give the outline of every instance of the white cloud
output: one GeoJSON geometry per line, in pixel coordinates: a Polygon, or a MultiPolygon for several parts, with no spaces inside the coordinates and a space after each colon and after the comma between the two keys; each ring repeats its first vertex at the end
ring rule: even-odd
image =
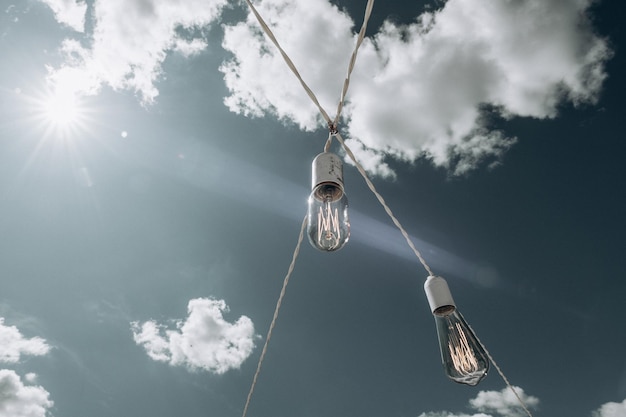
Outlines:
{"type": "Polygon", "coordinates": [[[184,40],[179,38],[175,40],[173,50],[179,53],[185,57],[189,57],[197,54],[201,52],[206,49],[208,45],[206,41],[201,39],[184,40]]]}
{"type": "Polygon", "coordinates": [[[25,338],[15,326],[8,326],[4,325],[4,318],[0,318],[0,362],[15,363],[20,360],[21,355],[32,355],[36,356],[45,355],[51,349],[44,339],[39,337],[25,338]]]}
{"type": "Polygon", "coordinates": [[[131,323],[134,339],[137,344],[143,346],[147,353],[152,359],[169,363],[173,365],[184,365],[193,370],[201,369],[218,374],[238,368],[251,353],[254,347],[254,327],[252,322],[247,316],[242,316],[235,322],[231,324],[224,319],[223,314],[228,308],[224,301],[204,298],[191,299],[188,304],[188,318],[184,321],[176,320],[176,330],[170,330],[165,326],[152,321],[148,321],[141,324],[135,322],[131,323]]]}
{"type": "Polygon", "coordinates": [[[32,373],[27,373],[24,377],[25,380],[30,383],[35,383],[37,380],[38,376],[37,374],[30,372],[32,373]]]}
{"type": "MultiPolygon", "coordinates": [[[[526,417],[527,414],[520,405],[518,400],[508,387],[500,391],[480,391],[477,396],[469,401],[469,407],[479,412],[475,414],[456,413],[445,411],[435,411],[422,413],[417,417],[526,417]]],[[[591,413],[591,417],[622,417],[626,416],[626,399],[621,403],[611,402],[604,404],[599,408],[591,413]]],[[[524,390],[518,387],[513,387],[529,409],[535,409],[539,404],[539,399],[533,396],[527,395],[524,390]]]]}
{"type": "MultiPolygon", "coordinates": [[[[480,391],[477,396],[469,401],[470,407],[480,413],[472,414],[460,413],[460,414],[444,411],[427,412],[419,415],[419,417],[523,417],[527,415],[516,397],[508,387],[500,391],[480,391]]],[[[537,407],[539,403],[538,398],[525,394],[523,389],[515,386],[514,388],[527,407],[531,409],[537,407]]]]}
{"type": "MultiPolygon", "coordinates": [[[[508,387],[500,391],[480,391],[476,398],[470,400],[471,407],[482,412],[495,412],[497,416],[508,417],[523,417],[527,415],[521,406],[518,399],[515,395],[508,387]]],[[[526,406],[530,408],[536,408],[539,403],[539,398],[527,395],[521,387],[513,387],[526,406]]]]}
{"type": "Polygon", "coordinates": [[[93,7],[94,28],[89,47],[85,47],[75,40],[69,39],[65,40],[61,49],[66,58],[66,62],[61,68],[51,69],[50,79],[54,84],[75,85],[66,80],[79,80],[78,85],[74,88],[77,93],[94,94],[104,83],[115,89],[129,89],[137,92],[145,103],[152,102],[159,93],[155,85],[161,75],[161,66],[170,50],[176,50],[187,56],[198,52],[207,46],[206,42],[191,35],[190,31],[209,25],[218,17],[227,0],[147,0],[137,1],[115,0],[95,0],[93,7]]]}
{"type": "MultiPolygon", "coordinates": [[[[400,26],[387,22],[373,40],[365,40],[360,51],[349,94],[350,102],[344,112],[348,119],[347,133],[374,152],[369,156],[361,150],[366,165],[377,166],[384,163],[381,153],[409,162],[425,155],[435,163],[461,174],[485,160],[495,162],[516,140],[491,129],[482,109],[486,103],[506,117],[521,116],[547,118],[556,116],[558,104],[564,100],[580,103],[596,101],[604,76],[604,64],[610,55],[606,42],[594,34],[584,12],[593,0],[572,0],[556,2],[537,0],[492,3],[479,0],[448,0],[440,11],[424,14],[412,25],[400,26]]],[[[339,88],[335,83],[343,81],[346,61],[354,45],[353,22],[325,0],[290,2],[283,0],[263,0],[258,7],[282,44],[328,112],[334,112],[339,88]]],[[[221,68],[231,94],[225,101],[231,110],[248,115],[274,114],[281,119],[293,121],[303,129],[312,130],[316,127],[317,111],[287,69],[278,52],[263,37],[250,15],[247,22],[226,28],[223,46],[235,56],[221,68]]],[[[383,165],[378,174],[389,175],[388,167],[383,165]]]]}
{"type": "Polygon", "coordinates": [[[87,5],[84,1],[70,0],[40,0],[50,7],[54,13],[57,21],[70,27],[78,32],[83,32],[85,24],[85,17],[87,9],[87,5]]]}
{"type": "MultiPolygon", "coordinates": [[[[604,65],[611,54],[606,41],[595,34],[585,12],[594,0],[567,0],[556,2],[528,0],[491,3],[478,0],[447,0],[440,10],[422,13],[410,26],[386,22],[376,35],[363,41],[344,112],[346,135],[367,170],[382,176],[394,176],[386,162],[390,158],[411,162],[423,157],[460,175],[483,163],[495,165],[517,140],[493,129],[485,107],[504,117],[555,118],[560,102],[595,103],[605,78],[604,65]]],[[[89,40],[66,39],[60,48],[66,59],[60,68],[50,68],[50,81],[63,88],[94,95],[102,85],[135,91],[146,104],[158,97],[157,83],[162,75],[162,65],[170,50],[191,57],[209,46],[200,29],[217,21],[227,0],[95,0],[89,12],[94,24],[89,40]]],[[[232,111],[252,117],[271,115],[309,131],[323,126],[318,111],[286,66],[279,52],[267,39],[250,12],[244,22],[224,26],[223,48],[233,54],[220,68],[230,93],[223,101],[232,111]]],[[[354,20],[328,0],[261,0],[254,2],[330,116],[334,117],[349,58],[355,43],[354,20]]],[[[54,10],[58,20],[80,30],[86,9],[83,2],[67,0],[42,0],[54,10]]]]}
{"type": "MultiPolygon", "coordinates": [[[[353,23],[350,17],[326,0],[293,1],[289,0],[264,0],[254,3],[309,86],[313,89],[324,109],[330,113],[336,109],[351,52],[354,47],[355,38],[351,30],[353,23]]],[[[224,79],[231,94],[224,102],[232,111],[258,117],[266,113],[273,114],[280,119],[292,121],[304,130],[314,130],[320,126],[318,111],[286,65],[277,49],[262,33],[254,16],[249,13],[246,21],[225,28],[223,47],[235,56],[219,69],[224,73],[224,79]]]]}
{"type": "Polygon", "coordinates": [[[490,416],[482,413],[474,414],[456,414],[443,411],[445,412],[433,412],[423,413],[418,416],[419,417],[492,417],[490,416]]]}
{"type": "Polygon", "coordinates": [[[49,398],[49,394],[42,386],[28,386],[24,385],[19,376],[14,371],[5,369],[0,369],[0,417],[45,417],[48,409],[53,406],[53,402],[49,398]]]}
{"type": "Polygon", "coordinates": [[[622,403],[608,402],[610,403],[603,404],[600,408],[592,412],[592,417],[622,417],[626,416],[626,399],[622,403]]]}

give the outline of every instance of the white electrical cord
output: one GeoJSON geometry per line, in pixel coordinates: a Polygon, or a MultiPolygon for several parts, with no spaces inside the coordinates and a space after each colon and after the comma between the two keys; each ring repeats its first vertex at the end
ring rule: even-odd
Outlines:
{"type": "Polygon", "coordinates": [[[374,185],[368,177],[363,167],[356,159],[353,153],[343,140],[343,139],[339,133],[334,135],[340,143],[348,155],[355,165],[357,169],[364,179],[369,188],[376,197],[393,222],[403,235],[407,243],[427,272],[429,276],[434,275],[431,269],[419,251],[415,246],[406,230],[402,226],[397,218],[396,218],[380,193],[378,193],[374,185]]]}
{"type": "Polygon", "coordinates": [[[332,125],[332,129],[336,132],[340,117],[344,104],[346,95],[349,87],[351,75],[355,65],[358,51],[364,39],[367,26],[374,4],[374,0],[368,0],[366,7],[363,23],[358,36],[355,48],[351,56],[349,64],[346,78],[344,82],[342,91],[335,118],[332,125]]]}
{"type": "MultiPolygon", "coordinates": [[[[433,274],[430,268],[420,253],[415,247],[408,234],[394,215],[382,197],[377,191],[360,163],[356,159],[350,148],[346,145],[339,133],[338,133],[333,136],[335,136],[357,168],[359,172],[363,177],[371,191],[372,191],[383,207],[393,222],[398,228],[417,257],[430,276],[434,275],[433,274]]],[[[480,339],[476,335],[476,333],[472,330],[478,342],[482,347],[507,386],[513,393],[528,416],[533,417],[525,403],[510,383],[508,379],[503,372],[480,339]]]]}
{"type": "Polygon", "coordinates": [[[288,66],[300,82],[302,86],[313,102],[318,108],[323,117],[327,122],[329,127],[332,126],[332,122],[330,118],[319,102],[315,95],[302,78],[295,65],[281,46],[271,30],[253,5],[250,0],[245,0],[247,4],[257,19],[258,22],[268,37],[274,44],[277,48],[288,66]]]}
{"type": "MultiPolygon", "coordinates": [[[[368,21],[372,12],[374,0],[368,0],[365,13],[364,21],[360,30],[356,45],[351,57],[346,77],[341,94],[335,119],[331,120],[327,113],[322,107],[315,95],[302,78],[295,65],[280,45],[272,32],[250,0],[245,0],[266,34],[278,49],[286,63],[316,106],[327,123],[330,133],[323,151],[328,151],[332,141],[332,136],[336,137],[363,177],[366,183],[383,207],[386,212],[405,238],[407,243],[430,276],[434,275],[431,269],[413,243],[409,235],[394,215],[382,196],[376,189],[362,166],[358,161],[339,133],[337,127],[338,123],[345,101],[350,82],[350,78],[356,61],[358,50],[364,39],[368,21]]],[[[285,278],[265,342],[244,408],[242,417],[246,417],[251,399],[271,337],[286,290],[287,285],[294,268],[297,257],[299,253],[307,221],[305,217],[288,272],[285,278]]],[[[482,342],[477,338],[492,363],[508,387],[514,394],[529,417],[533,417],[522,399],[510,383],[482,342]]]]}
{"type": "Polygon", "coordinates": [[[301,228],[296,247],[293,254],[291,263],[285,276],[283,284],[275,309],[274,313],[265,341],[257,366],[249,392],[246,401],[243,412],[242,417],[246,416],[254,389],[256,385],[267,350],[278,316],[286,290],[289,281],[295,266],[295,263],[299,253],[304,234],[307,224],[307,216],[305,216],[301,228]]]}

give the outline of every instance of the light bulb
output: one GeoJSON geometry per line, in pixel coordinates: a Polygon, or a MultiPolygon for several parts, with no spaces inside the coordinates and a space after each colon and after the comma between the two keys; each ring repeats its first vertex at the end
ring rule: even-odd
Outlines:
{"type": "Polygon", "coordinates": [[[458,310],[453,300],[446,281],[442,277],[429,276],[424,286],[429,303],[435,319],[443,367],[448,377],[456,382],[472,386],[476,385],[486,376],[489,366],[489,361],[485,352],[475,335],[458,310]]]}
{"type": "Polygon", "coordinates": [[[348,242],[350,234],[350,226],[348,216],[348,201],[344,191],[343,182],[343,171],[341,159],[333,153],[325,152],[315,158],[312,165],[312,191],[308,201],[307,232],[310,243],[316,248],[322,251],[335,251],[340,249],[348,242]]]}

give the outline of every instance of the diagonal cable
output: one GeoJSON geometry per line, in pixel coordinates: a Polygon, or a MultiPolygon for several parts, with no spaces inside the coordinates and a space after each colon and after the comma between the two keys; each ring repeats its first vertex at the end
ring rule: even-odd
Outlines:
{"type": "Polygon", "coordinates": [[[295,263],[299,253],[307,223],[307,217],[305,215],[301,228],[297,243],[293,253],[292,260],[287,273],[284,279],[283,285],[276,305],[274,313],[265,341],[257,366],[249,392],[246,401],[242,415],[242,417],[246,417],[252,395],[254,391],[268,347],[279,313],[288,283],[295,267],[295,263]]]}
{"type": "Polygon", "coordinates": [[[355,48],[351,56],[347,72],[347,76],[344,82],[342,91],[335,118],[332,125],[334,129],[336,129],[342,112],[350,82],[352,72],[354,68],[356,61],[358,51],[364,39],[367,27],[372,11],[374,3],[374,0],[368,0],[366,7],[364,19],[362,26],[359,33],[355,48]]]}
{"type": "MultiPolygon", "coordinates": [[[[421,263],[428,273],[429,276],[433,274],[429,266],[424,259],[420,252],[414,245],[407,232],[394,215],[382,196],[378,192],[360,163],[356,159],[350,148],[346,145],[339,133],[338,132],[335,136],[357,168],[359,172],[363,177],[367,185],[382,205],[386,212],[405,238],[409,246],[413,251],[421,263]]],[[[518,394],[485,346],[472,330],[478,341],[483,348],[499,374],[502,378],[507,386],[513,393],[522,407],[529,417],[533,417],[522,398],[518,394]]]]}
{"type": "Polygon", "coordinates": [[[482,342],[472,328],[468,324],[468,326],[476,338],[478,342],[484,350],[492,364],[493,364],[499,374],[504,381],[507,386],[513,393],[518,401],[525,412],[529,417],[533,417],[526,404],[514,388],[507,378],[490,353],[482,342]]]}
{"type": "Polygon", "coordinates": [[[288,66],[297,78],[306,92],[317,107],[328,125],[331,126],[332,122],[325,110],[324,110],[313,92],[302,78],[299,72],[290,58],[280,45],[278,41],[269,27],[253,5],[250,0],[246,0],[246,2],[264,31],[277,48],[288,66]]]}
{"type": "Polygon", "coordinates": [[[351,149],[347,146],[339,133],[338,132],[335,136],[355,165],[357,169],[364,179],[369,188],[376,197],[394,224],[400,231],[407,242],[407,243],[429,275],[434,275],[431,269],[423,257],[420,251],[416,248],[409,235],[389,207],[380,193],[379,194],[374,185],[368,176],[365,170],[357,160],[351,149]]]}
{"type": "MultiPolygon", "coordinates": [[[[358,50],[364,39],[367,26],[373,7],[374,0],[368,0],[364,20],[353,52],[349,63],[347,75],[343,87],[335,119],[331,121],[330,117],[322,107],[312,90],[308,86],[301,76],[295,65],[280,45],[273,33],[250,0],[245,0],[264,31],[277,48],[288,66],[297,78],[306,92],[317,107],[328,125],[331,132],[324,148],[327,152],[334,135],[336,137],[363,177],[366,183],[381,204],[388,215],[399,230],[418,259],[429,275],[434,275],[420,252],[415,246],[407,232],[393,213],[382,196],[376,189],[362,166],[358,161],[337,130],[337,125],[345,102],[345,98],[349,87],[351,75],[356,61],[358,50]]],[[[284,281],[274,314],[246,402],[242,416],[246,416],[249,405],[276,321],[289,279],[295,265],[295,261],[298,255],[306,226],[307,217],[305,217],[290,267],[284,281]]],[[[527,414],[532,417],[524,402],[512,386],[502,371],[483,344],[479,341],[500,375],[516,397],[527,414]]]]}

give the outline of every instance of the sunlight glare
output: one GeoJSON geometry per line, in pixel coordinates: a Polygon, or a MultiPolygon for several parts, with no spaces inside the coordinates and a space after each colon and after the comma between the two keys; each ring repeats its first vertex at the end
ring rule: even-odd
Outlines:
{"type": "Polygon", "coordinates": [[[57,82],[51,86],[37,98],[33,100],[35,105],[34,113],[40,124],[44,128],[47,135],[66,139],[79,137],[87,128],[88,124],[92,121],[89,116],[90,111],[87,106],[84,95],[71,83],[67,82],[57,82]]]}
{"type": "Polygon", "coordinates": [[[47,99],[44,104],[44,116],[47,122],[59,128],[66,128],[78,122],[80,114],[78,101],[74,93],[57,89],[58,90],[47,99]]]}
{"type": "Polygon", "coordinates": [[[97,90],[93,74],[85,69],[64,67],[64,71],[53,71],[49,68],[49,75],[46,80],[48,85],[39,97],[35,100],[37,116],[48,134],[65,138],[76,137],[87,128],[89,123],[93,121],[90,117],[92,111],[88,108],[86,97],[94,94],[97,90]]]}

